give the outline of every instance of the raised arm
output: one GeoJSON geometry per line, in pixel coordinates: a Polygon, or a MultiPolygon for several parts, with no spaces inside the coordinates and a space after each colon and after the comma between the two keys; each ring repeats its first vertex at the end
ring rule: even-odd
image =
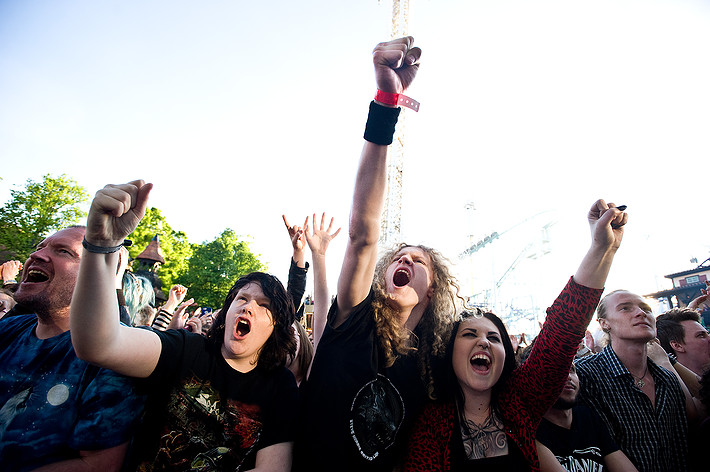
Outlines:
{"type": "Polygon", "coordinates": [[[116,302],[115,279],[119,248],[126,236],[133,231],[144,214],[152,185],[139,180],[121,185],[108,185],[97,193],[90,207],[80,268],[71,305],[70,326],[72,340],[77,356],[91,363],[134,377],[147,377],[154,369],[160,356],[161,346],[158,336],[149,330],[121,326],[118,321],[118,306],[116,302]]]}
{"type": "Polygon", "coordinates": [[[688,305],[688,308],[696,310],[703,304],[708,302],[709,298],[710,285],[710,281],[706,281],[706,289],[701,289],[701,295],[692,300],[688,305]]]}
{"type": "Polygon", "coordinates": [[[623,228],[628,219],[628,215],[619,209],[612,203],[607,204],[604,200],[600,199],[594,203],[588,213],[588,218],[592,239],[591,245],[574,276],[575,282],[590,288],[603,289],[614,257],[621,243],[623,235],[623,228]]]}
{"type": "Polygon", "coordinates": [[[287,291],[291,296],[293,300],[295,308],[299,313],[303,296],[306,286],[307,265],[305,255],[305,248],[306,244],[305,233],[305,228],[308,223],[308,216],[302,227],[290,224],[285,216],[286,215],[282,215],[283,220],[289,235],[293,249],[293,253],[288,276],[287,291]]]}
{"type": "Polygon", "coordinates": [[[573,277],[574,283],[570,282],[547,311],[547,315],[529,357],[516,372],[517,377],[526,379],[524,387],[520,389],[528,398],[524,405],[531,410],[531,415],[544,414],[555,401],[569,373],[570,366],[597,305],[615,254],[620,245],[624,225],[629,217],[611,204],[607,205],[603,200],[597,200],[587,214],[591,230],[592,242],[577,271],[573,277]]]}
{"type": "Polygon", "coordinates": [[[313,325],[313,334],[314,348],[317,349],[318,343],[324,331],[327,319],[327,315],[330,305],[330,294],[328,288],[326,269],[326,253],[331,240],[339,234],[341,227],[333,232],[334,218],[331,218],[327,229],[324,224],[326,217],[324,212],[321,217],[320,224],[317,224],[317,219],[315,213],[313,216],[313,228],[312,233],[308,224],[306,224],[305,231],[306,239],[312,254],[312,258],[314,275],[314,302],[313,325]]]}
{"type": "Polygon", "coordinates": [[[17,276],[22,269],[23,266],[21,262],[17,260],[11,260],[3,263],[0,267],[0,275],[2,278],[2,286],[8,285],[12,285],[17,284],[17,276]]]}
{"type": "MultiPolygon", "coordinates": [[[[365,135],[366,141],[363,148],[357,173],[349,223],[349,232],[344,259],[338,283],[338,298],[337,315],[334,321],[335,326],[339,325],[347,318],[354,307],[366,298],[371,287],[376,263],[381,215],[384,202],[387,176],[387,147],[392,141],[392,134],[400,109],[377,102],[372,102],[365,135]]],[[[411,84],[418,70],[421,50],[413,45],[412,36],[378,44],[373,53],[373,57],[377,87],[380,91],[393,94],[400,94],[411,84]]]]}

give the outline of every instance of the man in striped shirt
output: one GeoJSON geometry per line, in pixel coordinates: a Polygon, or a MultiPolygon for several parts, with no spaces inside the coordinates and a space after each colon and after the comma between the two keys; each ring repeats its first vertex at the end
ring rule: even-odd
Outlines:
{"type": "Polygon", "coordinates": [[[686,471],[688,450],[687,440],[688,428],[686,409],[690,412],[695,411],[692,401],[684,386],[680,383],[667,359],[660,366],[648,358],[647,343],[656,337],[656,325],[652,310],[642,297],[627,291],[619,290],[608,294],[601,301],[597,309],[597,316],[602,329],[609,336],[609,344],[601,353],[579,359],[576,365],[581,384],[580,401],[595,410],[608,426],[613,438],[638,469],[643,472],[686,471]]]}

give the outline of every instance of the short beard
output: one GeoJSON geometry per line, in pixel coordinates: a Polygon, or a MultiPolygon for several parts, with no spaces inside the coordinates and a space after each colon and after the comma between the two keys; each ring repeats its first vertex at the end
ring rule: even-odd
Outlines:
{"type": "Polygon", "coordinates": [[[558,397],[558,398],[552,407],[553,408],[560,410],[568,410],[572,408],[577,404],[577,400],[576,395],[573,400],[566,400],[560,397],[558,397]]]}
{"type": "Polygon", "coordinates": [[[15,301],[29,313],[34,313],[42,320],[46,320],[50,318],[50,306],[49,299],[43,294],[32,296],[24,297],[21,288],[15,293],[15,301]]]}
{"type": "Polygon", "coordinates": [[[26,298],[22,296],[22,293],[19,288],[15,295],[16,302],[23,307],[27,312],[36,314],[39,320],[46,323],[52,323],[59,314],[60,317],[63,311],[70,306],[72,296],[72,292],[64,292],[58,295],[56,294],[50,296],[45,293],[31,295],[26,298]],[[59,307],[52,303],[52,299],[56,299],[59,298],[59,307]]]}

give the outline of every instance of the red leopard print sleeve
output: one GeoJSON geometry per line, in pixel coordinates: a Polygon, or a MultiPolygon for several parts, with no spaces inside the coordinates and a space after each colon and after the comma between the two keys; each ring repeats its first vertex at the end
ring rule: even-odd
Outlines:
{"type": "MultiPolygon", "coordinates": [[[[535,442],[535,432],[542,416],[558,397],[567,378],[571,363],[603,291],[580,286],[571,279],[547,312],[547,317],[530,356],[520,368],[516,369],[498,399],[508,439],[516,442],[534,472],[540,471],[535,442]]],[[[450,453],[449,446],[454,424],[454,406],[450,404],[431,404],[426,407],[416,422],[410,442],[404,468],[404,472],[427,471],[450,471],[450,453]]]]}

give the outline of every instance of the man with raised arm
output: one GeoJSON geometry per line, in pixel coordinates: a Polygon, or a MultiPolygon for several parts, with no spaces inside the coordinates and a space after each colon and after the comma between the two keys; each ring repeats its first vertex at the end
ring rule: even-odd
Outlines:
{"type": "MultiPolygon", "coordinates": [[[[69,328],[69,312],[82,254],[83,227],[69,227],[45,238],[27,260],[15,297],[31,314],[8,317],[0,320],[0,468],[4,471],[22,471],[40,468],[44,471],[113,471],[121,468],[134,427],[142,412],[144,399],[134,394],[133,381],[110,371],[93,366],[77,358],[71,343],[69,328]]],[[[115,289],[116,267],[116,262],[110,270],[111,301],[117,310],[113,321],[118,323],[118,306],[115,289]]]]}

